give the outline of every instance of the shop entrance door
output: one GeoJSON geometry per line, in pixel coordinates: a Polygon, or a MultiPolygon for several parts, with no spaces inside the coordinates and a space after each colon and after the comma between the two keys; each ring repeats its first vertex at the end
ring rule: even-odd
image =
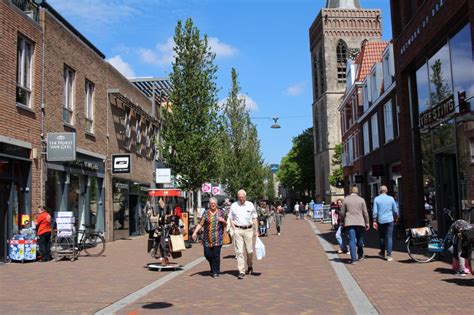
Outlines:
{"type": "Polygon", "coordinates": [[[436,196],[437,200],[436,204],[438,227],[439,232],[443,235],[447,232],[450,223],[448,217],[444,213],[444,209],[451,209],[454,219],[459,218],[458,213],[458,183],[457,179],[456,154],[438,154],[435,156],[436,166],[436,177],[435,181],[436,185],[436,196]]]}
{"type": "Polygon", "coordinates": [[[9,214],[11,211],[10,207],[11,203],[11,183],[3,181],[0,181],[0,261],[6,262],[8,254],[8,246],[7,242],[9,237],[9,228],[10,216],[9,214]]]}
{"type": "Polygon", "coordinates": [[[139,201],[138,195],[134,195],[130,194],[129,197],[129,227],[130,235],[137,235],[137,228],[136,224],[137,220],[137,211],[138,199],[139,201]]]}

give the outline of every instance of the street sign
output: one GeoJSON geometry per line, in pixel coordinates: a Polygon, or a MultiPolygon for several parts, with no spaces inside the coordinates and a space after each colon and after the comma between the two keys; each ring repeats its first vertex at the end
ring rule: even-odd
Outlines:
{"type": "Polygon", "coordinates": [[[220,193],[220,188],[219,186],[215,186],[213,187],[212,188],[212,195],[219,195],[220,193]]]}
{"type": "Polygon", "coordinates": [[[47,133],[47,161],[72,161],[76,160],[76,132],[64,132],[62,133],[47,133]]]}
{"type": "Polygon", "coordinates": [[[157,168],[156,171],[156,177],[155,181],[156,183],[167,184],[171,183],[171,169],[169,168],[157,168]]]}
{"type": "Polygon", "coordinates": [[[212,188],[212,187],[211,183],[204,183],[203,185],[202,183],[202,187],[201,189],[202,193],[210,193],[212,188]]]}
{"type": "Polygon", "coordinates": [[[131,155],[129,154],[120,154],[116,155],[112,155],[112,174],[119,174],[130,173],[131,171],[131,155]]]}

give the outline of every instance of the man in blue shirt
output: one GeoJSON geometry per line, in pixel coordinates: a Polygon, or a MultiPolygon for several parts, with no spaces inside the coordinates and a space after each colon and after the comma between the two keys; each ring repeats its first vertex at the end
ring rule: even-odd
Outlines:
{"type": "Polygon", "coordinates": [[[393,260],[392,256],[393,238],[393,232],[394,222],[398,216],[398,211],[396,203],[392,196],[387,195],[388,190],[386,185],[382,185],[379,190],[379,196],[374,198],[373,209],[373,225],[374,229],[379,231],[380,243],[380,250],[379,255],[389,261],[393,260]],[[386,250],[386,256],[384,255],[386,250]]]}

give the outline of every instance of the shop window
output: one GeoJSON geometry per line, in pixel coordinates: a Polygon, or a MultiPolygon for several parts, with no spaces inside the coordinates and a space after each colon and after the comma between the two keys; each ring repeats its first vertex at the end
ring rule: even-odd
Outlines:
{"type": "Polygon", "coordinates": [[[85,116],[86,128],[86,132],[92,133],[94,132],[93,128],[94,114],[94,93],[95,87],[94,83],[86,79],[85,84],[85,116]]]}
{"type": "Polygon", "coordinates": [[[435,106],[442,101],[447,97],[452,94],[451,79],[451,75],[450,60],[448,44],[446,43],[434,56],[429,59],[428,64],[429,77],[430,87],[430,98],[431,106],[435,106]]]}
{"type": "Polygon", "coordinates": [[[365,122],[363,125],[363,132],[364,150],[364,155],[367,155],[370,151],[370,143],[369,130],[369,126],[368,122],[365,122]]]}
{"type": "Polygon", "coordinates": [[[428,72],[427,65],[423,64],[416,72],[416,81],[418,101],[418,113],[422,113],[429,109],[430,105],[429,89],[428,78],[428,72]]]}
{"type": "Polygon", "coordinates": [[[16,99],[17,103],[31,108],[32,76],[32,63],[34,44],[22,36],[19,36],[17,46],[17,76],[16,99]]]}
{"type": "Polygon", "coordinates": [[[336,50],[337,60],[337,69],[338,83],[345,83],[346,81],[346,74],[347,52],[347,45],[343,40],[339,40],[337,44],[336,50]]]}
{"type": "Polygon", "coordinates": [[[137,154],[141,154],[142,152],[142,121],[141,116],[137,114],[136,117],[135,125],[136,135],[136,152],[137,154]]]}
{"type": "Polygon", "coordinates": [[[392,140],[393,140],[394,136],[393,120],[392,105],[391,101],[388,101],[384,106],[384,125],[385,139],[385,143],[387,143],[392,140]]]}
{"type": "Polygon", "coordinates": [[[131,110],[129,107],[125,107],[124,128],[124,145],[125,149],[130,150],[131,146],[131,110]]]}
{"type": "MultiPolygon", "coordinates": [[[[471,111],[473,110],[474,102],[474,70],[472,50],[471,39],[470,25],[469,23],[450,39],[450,50],[452,66],[453,80],[453,85],[457,93],[465,92],[467,102],[469,102],[471,111]]],[[[458,101],[458,97],[455,97],[456,105],[459,106],[458,101]]]]}
{"type": "Polygon", "coordinates": [[[474,138],[472,138],[470,139],[470,143],[471,159],[471,163],[474,163],[474,138]]]}
{"type": "Polygon", "coordinates": [[[64,70],[64,99],[63,116],[63,120],[65,124],[73,125],[74,123],[73,119],[74,107],[74,89],[75,71],[65,65],[64,70]]]}
{"type": "Polygon", "coordinates": [[[378,124],[377,113],[375,113],[371,118],[371,122],[372,140],[372,150],[379,148],[379,141],[378,124]]]}

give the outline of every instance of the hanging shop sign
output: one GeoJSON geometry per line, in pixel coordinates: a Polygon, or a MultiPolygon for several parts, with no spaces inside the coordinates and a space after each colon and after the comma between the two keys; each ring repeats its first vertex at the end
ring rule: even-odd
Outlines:
{"type": "Polygon", "coordinates": [[[171,183],[171,169],[169,168],[157,168],[155,173],[156,175],[155,182],[159,184],[167,184],[171,183]]]}
{"type": "Polygon", "coordinates": [[[455,104],[453,95],[451,95],[439,103],[439,104],[420,114],[419,121],[419,127],[422,128],[438,123],[446,117],[455,112],[455,104]]]}
{"type": "Polygon", "coordinates": [[[61,133],[47,133],[47,161],[72,161],[76,160],[76,133],[72,132],[65,132],[61,133]]]}
{"type": "Polygon", "coordinates": [[[129,154],[118,154],[116,155],[112,155],[112,174],[119,174],[130,173],[131,171],[131,155],[129,154]]]}
{"type": "Polygon", "coordinates": [[[202,193],[210,193],[212,189],[212,184],[210,183],[204,183],[203,185],[202,183],[202,187],[201,189],[202,193]]]}
{"type": "Polygon", "coordinates": [[[181,190],[177,189],[150,189],[148,193],[149,196],[158,197],[181,197],[181,190]]]}
{"type": "Polygon", "coordinates": [[[212,195],[219,195],[221,191],[219,186],[213,186],[212,189],[212,195]]]}

